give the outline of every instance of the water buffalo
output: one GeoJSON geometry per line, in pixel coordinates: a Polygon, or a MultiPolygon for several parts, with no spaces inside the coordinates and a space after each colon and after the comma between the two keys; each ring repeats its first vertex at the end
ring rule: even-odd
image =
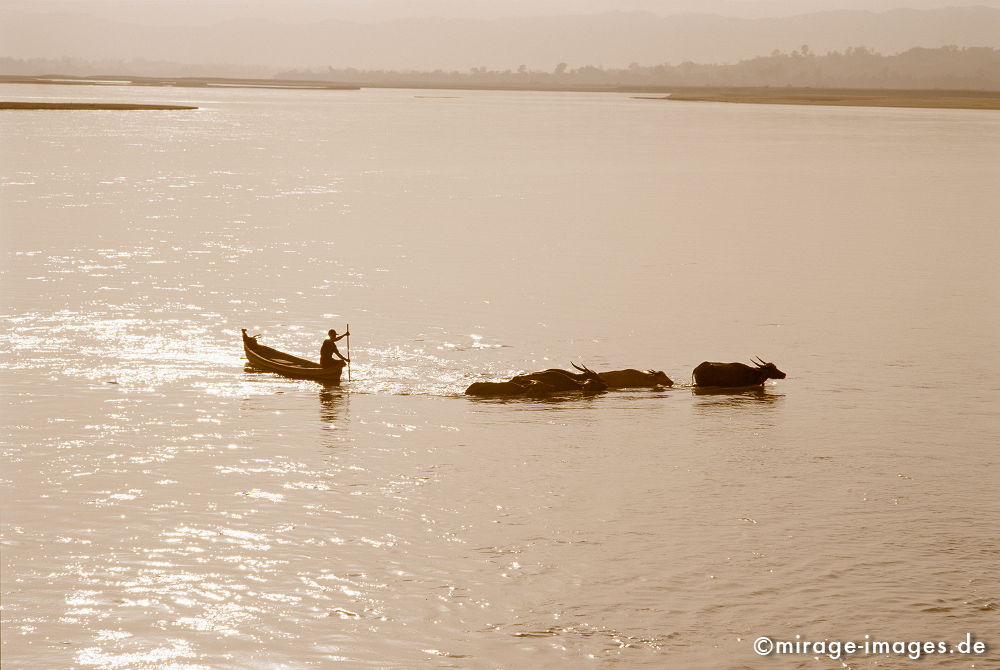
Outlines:
{"type": "Polygon", "coordinates": [[[575,373],[560,369],[548,369],[543,371],[516,376],[511,381],[517,383],[533,380],[542,382],[552,387],[557,391],[580,391],[594,393],[601,392],[607,389],[606,383],[602,381],[598,374],[588,368],[571,363],[580,373],[575,373]]]}
{"type": "Polygon", "coordinates": [[[656,371],[652,370],[642,371],[635,369],[627,369],[599,373],[599,377],[610,388],[630,388],[664,386],[672,386],[674,382],[662,371],[656,371]]]}
{"type": "Polygon", "coordinates": [[[694,369],[692,377],[694,385],[698,386],[721,387],[738,387],[761,386],[768,379],[784,379],[787,375],[777,368],[774,363],[765,362],[758,357],[756,361],[752,361],[756,367],[752,367],[742,363],[703,362],[694,369]]]}
{"type": "Polygon", "coordinates": [[[538,380],[528,380],[521,382],[510,381],[500,382],[475,382],[466,389],[465,394],[473,396],[484,397],[532,395],[555,392],[556,389],[538,380]]]}

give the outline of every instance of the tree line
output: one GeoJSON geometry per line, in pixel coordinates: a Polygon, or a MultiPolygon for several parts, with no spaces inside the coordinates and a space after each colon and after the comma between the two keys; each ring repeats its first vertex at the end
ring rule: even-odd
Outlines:
{"type": "Polygon", "coordinates": [[[729,64],[680,63],[645,66],[634,63],[625,68],[607,68],[590,65],[573,67],[561,62],[551,70],[537,70],[523,66],[499,71],[478,66],[466,71],[444,71],[370,70],[354,68],[296,69],[279,72],[263,66],[201,65],[142,60],[93,62],[74,58],[52,59],[28,59],[0,58],[0,74],[13,75],[67,74],[84,76],[105,75],[272,77],[288,80],[313,80],[347,84],[492,87],[555,88],[585,87],[651,89],[675,86],[738,87],[781,87],[1000,90],[1000,49],[989,47],[965,47],[915,48],[893,55],[883,55],[863,46],[819,55],[804,46],[788,53],[779,51],[729,64]]]}
{"type": "Polygon", "coordinates": [[[562,62],[550,71],[533,70],[523,65],[516,69],[494,70],[477,66],[467,71],[395,71],[329,67],[325,70],[293,70],[277,73],[276,78],[307,80],[311,79],[346,83],[492,86],[557,87],[588,86],[613,87],[658,87],[681,86],[867,88],[978,90],[1000,90],[1000,49],[988,47],[965,47],[915,48],[893,55],[883,55],[863,46],[817,55],[806,45],[789,53],[779,51],[731,64],[702,64],[691,62],[645,66],[633,63],[626,68],[606,68],[589,65],[574,68],[562,62]]]}

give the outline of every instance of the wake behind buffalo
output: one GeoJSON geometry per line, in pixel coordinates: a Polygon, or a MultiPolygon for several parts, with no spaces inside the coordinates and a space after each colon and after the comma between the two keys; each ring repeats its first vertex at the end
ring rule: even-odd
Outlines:
{"type": "MultiPolygon", "coordinates": [[[[628,369],[598,373],[586,367],[571,362],[572,367],[578,372],[554,368],[516,376],[507,381],[477,382],[472,384],[464,391],[467,396],[486,397],[537,396],[571,392],[590,394],[599,393],[610,389],[670,387],[674,383],[663,371],[628,369]]],[[[765,362],[758,357],[753,366],[740,363],[703,362],[695,368],[692,374],[692,382],[695,387],[731,389],[763,386],[767,379],[784,379],[787,375],[773,363],[765,362]]]]}

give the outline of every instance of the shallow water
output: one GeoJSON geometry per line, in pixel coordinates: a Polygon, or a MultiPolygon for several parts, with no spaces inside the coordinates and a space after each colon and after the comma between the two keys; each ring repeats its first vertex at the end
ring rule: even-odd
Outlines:
{"type": "MultiPolygon", "coordinates": [[[[1000,275],[996,271],[1000,118],[990,112],[665,103],[604,94],[461,92],[441,99],[406,90],[302,91],[5,86],[4,99],[105,99],[199,104],[198,112],[4,112],[0,201],[4,238],[2,372],[4,397],[3,658],[11,667],[144,668],[497,667],[911,667],[907,657],[756,656],[750,644],[758,635],[823,640],[962,640],[967,632],[999,646],[996,463],[1000,275]],[[574,362],[599,369],[662,368],[677,382],[673,389],[533,400],[475,400],[461,395],[469,383],[574,362]],[[337,390],[244,369],[238,329],[248,327],[267,345],[315,357],[326,329],[352,324],[352,381],[337,390]],[[748,360],[753,354],[775,361],[789,376],[757,393],[695,394],[690,369],[703,360],[748,360]]],[[[992,657],[928,656],[925,667],[987,667],[992,657]]]]}

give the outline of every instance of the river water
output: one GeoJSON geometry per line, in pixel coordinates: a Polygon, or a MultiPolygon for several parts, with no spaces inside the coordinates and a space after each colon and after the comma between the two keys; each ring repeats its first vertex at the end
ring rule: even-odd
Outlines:
{"type": "Polygon", "coordinates": [[[804,654],[761,658],[751,645],[762,634],[778,640],[986,640],[988,655],[929,655],[920,667],[990,667],[1000,648],[998,421],[1000,306],[1000,116],[993,112],[672,103],[611,94],[381,90],[312,91],[3,85],[2,99],[194,103],[196,112],[3,112],[0,196],[3,242],[3,667],[172,670],[311,668],[911,668],[907,656],[804,654]],[[572,362],[598,369],[661,368],[677,382],[671,389],[530,400],[476,400],[461,395],[466,385],[572,362]],[[238,329],[249,328],[264,344],[316,358],[325,330],[351,326],[352,381],[337,389],[245,369],[238,329]],[[756,354],[789,374],[758,393],[697,394],[690,387],[691,370],[703,360],[746,362],[756,354]]]}

